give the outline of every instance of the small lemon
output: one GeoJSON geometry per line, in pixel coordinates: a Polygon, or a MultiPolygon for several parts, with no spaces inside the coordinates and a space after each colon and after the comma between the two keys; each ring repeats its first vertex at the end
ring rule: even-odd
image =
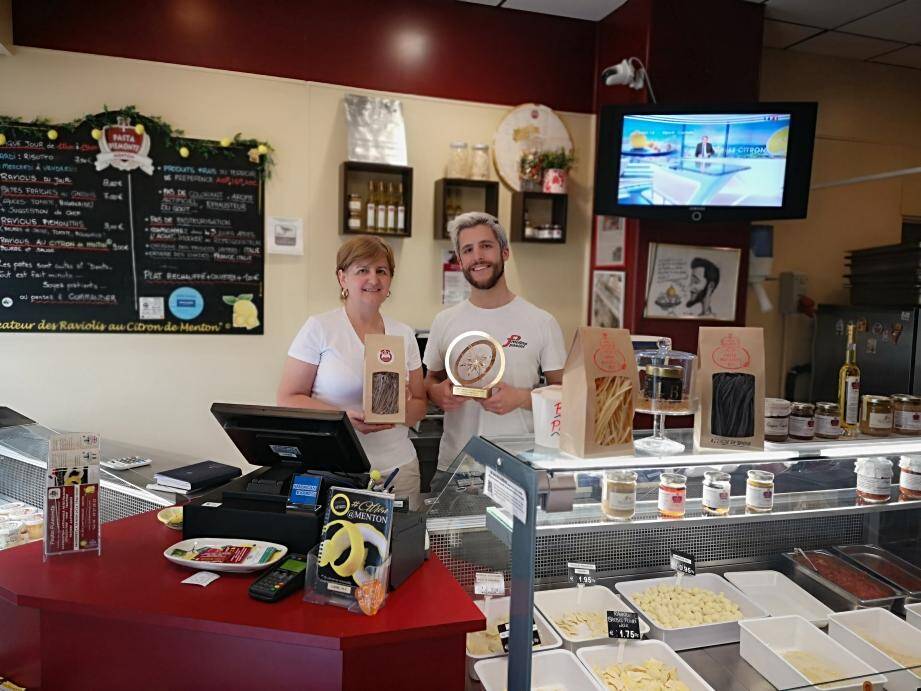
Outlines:
{"type": "Polygon", "coordinates": [[[186,158],[189,156],[190,152],[188,148],[184,146],[183,146],[179,148],[179,153],[181,157],[186,158]]]}
{"type": "Polygon", "coordinates": [[[95,140],[99,140],[102,136],[102,132],[99,128],[94,128],[91,132],[91,137],[95,140]]]}
{"type": "Polygon", "coordinates": [[[135,132],[139,135],[143,135],[145,131],[145,128],[143,124],[138,123],[134,128],[135,132]]]}
{"type": "Polygon", "coordinates": [[[268,153],[269,149],[267,148],[269,147],[264,144],[259,144],[257,148],[257,150],[260,155],[264,155],[268,153]]]}
{"type": "Polygon", "coordinates": [[[233,310],[232,323],[234,328],[245,328],[248,330],[258,327],[260,323],[258,319],[258,308],[252,301],[244,299],[239,299],[233,305],[233,310]]]}
{"type": "Polygon", "coordinates": [[[231,144],[231,139],[226,137],[220,140],[220,146],[225,147],[225,148],[230,146],[231,144]]]}
{"type": "Polygon", "coordinates": [[[58,137],[58,132],[54,129],[50,129],[47,131],[47,135],[48,139],[53,141],[57,139],[58,137]]]}

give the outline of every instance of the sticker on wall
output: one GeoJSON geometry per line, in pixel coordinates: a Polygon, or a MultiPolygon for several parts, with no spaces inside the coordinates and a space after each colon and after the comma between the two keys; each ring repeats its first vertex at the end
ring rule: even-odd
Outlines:
{"type": "Polygon", "coordinates": [[[266,222],[266,242],[268,254],[276,254],[303,255],[303,220],[299,218],[267,217],[266,222]]]}
{"type": "Polygon", "coordinates": [[[184,286],[173,291],[170,296],[168,306],[172,315],[179,319],[186,321],[194,319],[200,315],[204,308],[204,300],[200,292],[192,287],[184,286]]]}

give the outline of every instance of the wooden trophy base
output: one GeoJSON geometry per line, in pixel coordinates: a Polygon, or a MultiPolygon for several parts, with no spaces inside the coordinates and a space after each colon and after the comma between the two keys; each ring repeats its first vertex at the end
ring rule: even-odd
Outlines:
{"type": "Polygon", "coordinates": [[[457,396],[481,399],[489,398],[491,394],[491,389],[483,389],[472,387],[454,386],[452,391],[453,395],[457,396]]]}

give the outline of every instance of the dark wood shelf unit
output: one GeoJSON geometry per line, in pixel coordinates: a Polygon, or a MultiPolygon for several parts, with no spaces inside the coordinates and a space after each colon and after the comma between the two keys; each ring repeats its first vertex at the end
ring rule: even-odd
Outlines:
{"type": "Polygon", "coordinates": [[[561,244],[566,242],[567,232],[567,218],[568,196],[564,194],[552,194],[540,192],[513,192],[511,214],[510,233],[512,241],[548,244],[561,244]],[[529,220],[535,227],[543,223],[547,223],[559,225],[562,231],[562,238],[547,238],[525,237],[524,228],[524,217],[527,210],[529,220]]]}
{"type": "Polygon", "coordinates": [[[461,213],[472,211],[483,211],[498,217],[499,182],[495,181],[458,178],[443,178],[435,181],[434,218],[434,239],[450,239],[447,232],[448,214],[447,205],[450,191],[460,195],[461,213]]]}
{"type": "Polygon", "coordinates": [[[364,234],[395,238],[412,237],[412,211],[413,171],[412,167],[378,163],[349,161],[344,161],[340,168],[340,225],[342,234],[364,234]],[[368,184],[369,180],[403,184],[404,219],[404,232],[369,231],[366,227],[365,206],[368,194],[368,184]],[[359,231],[348,228],[349,212],[349,194],[358,194],[362,200],[362,226],[359,231]]]}

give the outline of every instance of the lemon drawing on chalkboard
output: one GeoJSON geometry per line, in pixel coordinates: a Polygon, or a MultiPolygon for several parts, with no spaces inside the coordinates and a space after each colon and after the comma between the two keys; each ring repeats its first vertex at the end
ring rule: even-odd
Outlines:
{"type": "Polygon", "coordinates": [[[233,328],[244,328],[251,330],[258,327],[260,323],[258,316],[258,307],[252,302],[253,294],[242,294],[235,296],[223,296],[223,303],[233,306],[232,322],[233,328]]]}

